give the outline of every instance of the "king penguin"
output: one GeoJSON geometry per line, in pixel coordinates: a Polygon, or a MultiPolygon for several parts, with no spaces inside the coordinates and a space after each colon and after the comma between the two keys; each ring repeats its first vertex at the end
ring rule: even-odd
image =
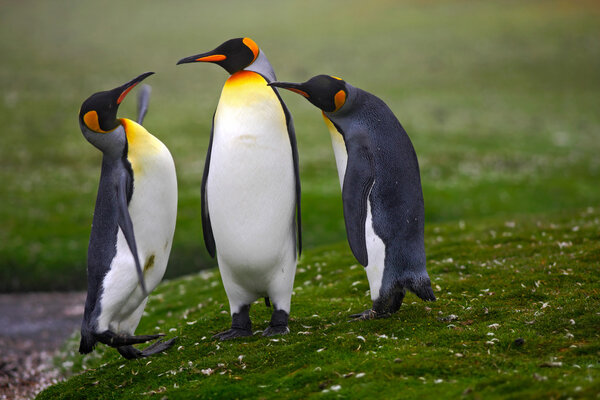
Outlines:
{"type": "Polygon", "coordinates": [[[174,338],[166,341],[159,340],[141,352],[131,345],[157,339],[163,335],[149,335],[135,336],[134,332],[141,318],[150,292],[158,285],[164,275],[171,248],[177,211],[177,188],[175,166],[170,153],[164,144],[146,130],[141,124],[148,107],[149,86],[143,86],[139,99],[138,122],[124,118],[116,119],[118,107],[126,95],[140,82],[153,73],[148,72],[115,89],[96,93],[83,102],[79,115],[80,128],[85,138],[103,153],[100,179],[88,250],[88,289],[81,331],[80,354],[91,353],[97,341],[116,348],[123,357],[130,359],[150,356],[167,349],[173,344],[174,338]]]}
{"type": "Polygon", "coordinates": [[[263,332],[264,336],[289,333],[288,322],[297,259],[296,240],[299,255],[301,251],[300,186],[297,148],[292,118],[277,90],[266,85],[276,79],[273,69],[264,53],[251,38],[237,38],[226,41],[211,51],[181,59],[177,64],[200,62],[210,62],[221,66],[231,75],[225,83],[214,116],[202,181],[201,198],[203,231],[206,248],[212,257],[216,255],[223,283],[229,302],[232,321],[231,328],[213,337],[223,340],[253,335],[249,312],[250,304],[262,296],[269,305],[269,298],[274,307],[269,325],[263,332]]]}
{"type": "Polygon", "coordinates": [[[314,105],[322,110],[324,119],[331,136],[342,193],[343,209],[348,241],[353,254],[366,270],[373,307],[351,317],[365,319],[388,316],[400,308],[407,288],[425,301],[435,300],[427,272],[424,242],[424,205],[417,157],[409,137],[393,113],[384,102],[374,95],[355,87],[336,77],[319,75],[303,83],[271,82],[271,86],[288,89],[305,97],[314,105]]]}

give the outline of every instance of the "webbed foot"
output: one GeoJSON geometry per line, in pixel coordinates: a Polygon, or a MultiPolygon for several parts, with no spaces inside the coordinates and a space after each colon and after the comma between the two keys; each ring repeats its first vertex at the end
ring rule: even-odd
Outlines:
{"type": "Polygon", "coordinates": [[[116,348],[122,356],[127,359],[136,359],[141,358],[148,357],[166,350],[172,346],[176,338],[177,337],[164,341],[161,339],[157,340],[157,341],[143,350],[136,349],[136,348],[130,345],[122,346],[116,348]]]}
{"type": "Polygon", "coordinates": [[[265,336],[284,335],[290,332],[288,325],[289,314],[283,310],[279,310],[275,309],[272,314],[270,324],[264,331],[262,335],[265,336]]]}
{"type": "Polygon", "coordinates": [[[215,339],[222,340],[227,340],[234,339],[240,337],[245,337],[252,336],[251,322],[249,316],[249,304],[241,307],[239,312],[233,314],[232,319],[232,324],[230,329],[226,331],[218,333],[212,337],[215,339]]]}
{"type": "Polygon", "coordinates": [[[212,337],[215,339],[222,340],[220,341],[235,339],[235,338],[252,336],[252,331],[250,330],[235,328],[231,328],[231,329],[216,334],[212,337]]]}
{"type": "Polygon", "coordinates": [[[350,315],[350,318],[352,318],[355,320],[370,320],[380,318],[384,318],[389,317],[390,313],[378,313],[374,310],[373,309],[369,309],[359,313],[350,315]]]}
{"type": "Polygon", "coordinates": [[[108,330],[98,334],[94,334],[94,337],[100,342],[109,346],[119,348],[117,347],[128,346],[135,344],[144,343],[165,336],[164,334],[146,335],[138,335],[138,336],[122,334],[117,334],[109,330],[108,330]]]}

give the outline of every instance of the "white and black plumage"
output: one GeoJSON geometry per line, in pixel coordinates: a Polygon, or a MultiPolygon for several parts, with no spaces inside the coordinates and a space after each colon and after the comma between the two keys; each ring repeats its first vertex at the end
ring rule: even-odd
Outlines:
{"type": "Polygon", "coordinates": [[[366,269],[373,305],[372,309],[353,316],[361,318],[381,317],[397,311],[400,307],[407,288],[425,301],[435,300],[426,266],[424,239],[424,205],[417,157],[410,139],[394,114],[381,99],[336,77],[319,75],[303,83],[271,82],[272,86],[288,89],[302,95],[321,110],[331,135],[342,192],[343,208],[348,240],[353,254],[366,269]]]}
{"type": "Polygon", "coordinates": [[[103,153],[101,173],[88,251],[88,290],[81,330],[80,352],[84,354],[92,351],[96,343],[100,342],[116,348],[126,358],[138,358],[155,354],[170,347],[174,340],[158,341],[142,352],[131,345],[156,339],[163,335],[134,335],[144,310],[149,294],[161,281],[166,268],[171,248],[177,210],[177,186],[174,162],[166,146],[140,125],[148,107],[149,87],[144,87],[140,96],[138,122],[123,118],[117,120],[116,115],[121,101],[132,88],[152,73],[145,73],[127,83],[112,90],[96,93],[89,97],[82,105],[79,115],[80,128],[85,138],[103,153]]]}
{"type": "Polygon", "coordinates": [[[297,260],[296,241],[300,252],[301,243],[300,214],[300,186],[296,142],[292,118],[276,89],[267,85],[276,78],[273,69],[263,51],[249,37],[227,40],[214,50],[182,59],[177,63],[210,62],[220,65],[231,74],[225,84],[215,113],[202,183],[202,217],[204,238],[207,249],[212,256],[216,255],[223,282],[229,301],[232,318],[231,329],[215,335],[218,339],[224,340],[253,334],[249,313],[250,304],[262,296],[271,300],[274,308],[269,326],[264,330],[263,335],[287,334],[292,291],[297,260]]]}

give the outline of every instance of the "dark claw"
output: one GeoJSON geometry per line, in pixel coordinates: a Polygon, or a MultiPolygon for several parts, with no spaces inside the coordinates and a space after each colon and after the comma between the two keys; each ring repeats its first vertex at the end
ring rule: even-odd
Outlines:
{"type": "Polygon", "coordinates": [[[166,350],[172,346],[176,338],[176,337],[166,341],[160,339],[146,348],[142,351],[139,350],[130,345],[118,347],[117,349],[122,356],[127,359],[136,359],[141,358],[148,357],[166,350]]]}
{"type": "Polygon", "coordinates": [[[371,309],[369,309],[364,311],[362,312],[363,313],[353,314],[349,316],[355,320],[370,320],[378,318],[383,318],[389,316],[389,314],[378,314],[375,310],[371,309]]]}
{"type": "Polygon", "coordinates": [[[287,325],[285,326],[270,326],[266,328],[262,334],[265,337],[277,335],[284,335],[289,333],[290,331],[287,325]]]}
{"type": "Polygon", "coordinates": [[[177,337],[172,338],[166,341],[160,340],[159,340],[154,343],[146,348],[141,352],[141,356],[144,357],[148,357],[155,354],[159,353],[168,349],[173,345],[177,337]]]}
{"type": "Polygon", "coordinates": [[[290,332],[288,326],[289,314],[283,310],[277,309],[275,304],[275,309],[272,314],[271,319],[269,326],[263,333],[263,336],[284,335],[290,332]]]}
{"type": "Polygon", "coordinates": [[[236,328],[232,328],[228,330],[214,335],[212,339],[217,339],[222,341],[227,340],[235,339],[235,338],[252,336],[252,332],[253,331],[244,329],[236,328]]]}

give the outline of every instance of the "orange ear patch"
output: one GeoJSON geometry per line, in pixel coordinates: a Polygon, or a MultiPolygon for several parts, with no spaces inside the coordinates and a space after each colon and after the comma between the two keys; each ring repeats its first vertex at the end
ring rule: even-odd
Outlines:
{"type": "Polygon", "coordinates": [[[83,120],[86,126],[93,131],[101,133],[106,133],[106,131],[104,131],[100,128],[99,124],[98,115],[96,111],[89,111],[83,116],[83,120]]]}
{"type": "Polygon", "coordinates": [[[204,57],[199,58],[194,61],[205,62],[215,62],[222,61],[226,59],[226,57],[227,56],[218,54],[219,55],[212,55],[204,57]]]}
{"type": "Polygon", "coordinates": [[[259,53],[259,48],[258,46],[252,39],[248,38],[244,38],[243,41],[244,44],[253,52],[254,56],[253,62],[256,59],[259,53]]]}
{"type": "Polygon", "coordinates": [[[344,104],[346,100],[346,93],[342,90],[341,90],[337,92],[334,97],[335,108],[334,112],[339,110],[344,104]]]}

